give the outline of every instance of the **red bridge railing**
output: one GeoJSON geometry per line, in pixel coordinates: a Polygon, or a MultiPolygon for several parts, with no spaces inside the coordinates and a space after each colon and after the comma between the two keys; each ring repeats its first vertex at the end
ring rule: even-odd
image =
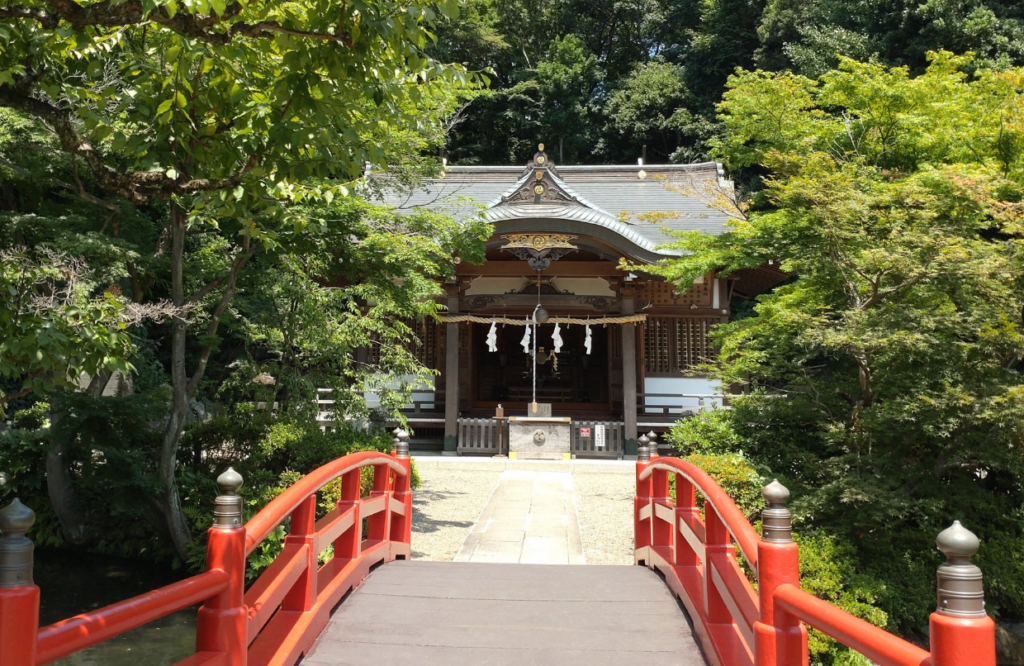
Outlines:
{"type": "Polygon", "coordinates": [[[25,535],[34,522],[34,514],[17,500],[0,512],[0,649],[0,666],[41,666],[200,602],[197,625],[196,652],[175,666],[291,666],[309,649],[327,622],[330,611],[348,591],[359,585],[376,563],[410,558],[412,503],[407,434],[396,437],[393,455],[365,451],[342,457],[306,475],[242,526],[241,476],[230,469],[217,479],[223,493],[218,496],[209,538],[206,572],[142,595],[39,628],[39,589],[32,581],[32,543],[25,535]],[[283,551],[246,591],[245,587],[246,559],[277,526],[291,518],[283,551]],[[341,478],[341,496],[332,512],[316,520],[317,494],[325,485],[341,478]],[[368,496],[361,498],[361,470],[373,468],[373,487],[368,496]],[[322,566],[318,559],[331,546],[334,551],[322,566]]]}
{"type": "Polygon", "coordinates": [[[791,515],[786,506],[790,492],[775,480],[762,491],[769,507],[762,512],[762,535],[758,535],[734,502],[710,476],[689,462],[652,453],[647,436],[641,436],[636,470],[637,490],[634,503],[635,561],[659,571],[687,609],[708,661],[715,666],[796,666],[808,664],[806,624],[884,666],[996,666],[994,621],[985,614],[981,571],[969,561],[979,547],[978,539],[957,522],[938,536],[937,545],[948,559],[938,570],[938,610],[930,616],[930,650],[923,649],[862,620],[800,589],[798,548],[792,539],[791,515]],[[758,582],[756,592],[737,558],[737,550],[758,582]],[[705,498],[703,520],[696,501],[697,491],[705,498]],[[675,475],[676,501],[670,497],[670,475],[675,475]]]}

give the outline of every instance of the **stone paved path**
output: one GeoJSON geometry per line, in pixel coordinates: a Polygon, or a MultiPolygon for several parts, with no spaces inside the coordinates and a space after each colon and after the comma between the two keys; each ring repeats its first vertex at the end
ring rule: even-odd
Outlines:
{"type": "Polygon", "coordinates": [[[516,461],[506,459],[417,457],[416,462],[423,484],[414,494],[413,557],[418,560],[555,564],[632,564],[632,507],[634,464],[615,461],[516,461]]]}
{"type": "Polygon", "coordinates": [[[585,564],[580,537],[572,475],[568,472],[557,472],[509,470],[502,473],[490,498],[454,560],[468,562],[547,564],[585,564]]]}

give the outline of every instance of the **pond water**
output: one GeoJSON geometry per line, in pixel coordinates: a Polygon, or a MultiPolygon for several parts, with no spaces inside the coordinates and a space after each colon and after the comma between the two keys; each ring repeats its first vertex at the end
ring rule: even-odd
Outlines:
{"type": "MultiPolygon", "coordinates": [[[[150,564],[116,558],[37,548],[35,559],[35,581],[41,590],[40,622],[43,626],[135,596],[181,579],[186,574],[150,564]]],[[[190,608],[153,622],[91,648],[81,651],[54,663],[63,666],[152,666],[171,665],[194,653],[196,608],[190,608]]]]}

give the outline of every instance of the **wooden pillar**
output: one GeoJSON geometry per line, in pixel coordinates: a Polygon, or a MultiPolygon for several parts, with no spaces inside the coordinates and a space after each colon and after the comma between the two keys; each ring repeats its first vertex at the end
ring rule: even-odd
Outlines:
{"type": "MultiPolygon", "coordinates": [[[[636,440],[638,435],[637,424],[637,378],[636,335],[636,324],[621,324],[621,334],[623,374],[623,410],[626,440],[636,440]]],[[[634,298],[631,292],[624,292],[621,298],[621,314],[630,315],[634,314],[634,298]]]]}
{"type": "MultiPolygon", "coordinates": [[[[459,323],[447,323],[445,345],[445,414],[444,455],[455,455],[457,450],[457,423],[459,411],[459,323]]],[[[448,314],[459,314],[459,289],[457,285],[449,285],[447,298],[448,314]]]]}

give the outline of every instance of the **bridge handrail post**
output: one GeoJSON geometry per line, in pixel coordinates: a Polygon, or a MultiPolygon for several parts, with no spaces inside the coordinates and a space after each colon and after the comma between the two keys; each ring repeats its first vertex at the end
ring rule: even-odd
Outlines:
{"type": "Polygon", "coordinates": [[[404,516],[393,516],[390,531],[390,541],[411,545],[412,502],[411,479],[411,460],[409,452],[409,434],[403,429],[399,429],[395,434],[392,455],[405,471],[405,475],[396,477],[395,482],[393,501],[401,503],[405,508],[404,516]]]}
{"type": "Polygon", "coordinates": [[[723,560],[727,561],[735,558],[735,549],[730,531],[718,510],[710,501],[705,501],[705,537],[704,541],[705,555],[703,583],[703,610],[708,623],[715,624],[735,624],[736,620],[733,616],[725,597],[715,582],[714,570],[723,570],[723,560]]]}
{"type": "Polygon", "coordinates": [[[392,488],[391,481],[392,470],[388,464],[378,464],[373,466],[373,478],[370,498],[384,497],[384,506],[383,510],[369,516],[367,524],[367,540],[372,542],[377,541],[385,541],[389,538],[391,518],[390,497],[392,488]]]}
{"type": "Polygon", "coordinates": [[[755,652],[755,666],[796,666],[808,664],[807,639],[806,629],[798,619],[777,606],[774,597],[775,590],[784,583],[800,587],[798,546],[792,539],[792,516],[786,505],[791,494],[776,479],[762,490],[762,494],[769,506],[762,513],[762,536],[758,543],[758,569],[759,619],[754,624],[755,652]]]}
{"type": "Polygon", "coordinates": [[[35,666],[39,611],[40,589],[33,583],[33,564],[34,544],[26,535],[35,522],[35,514],[16,498],[8,506],[0,510],[0,532],[4,533],[0,541],[0,666],[35,666]]]}
{"type": "Polygon", "coordinates": [[[929,624],[930,651],[932,655],[932,666],[951,666],[970,663],[974,666],[996,666],[995,625],[985,610],[982,570],[969,560],[976,554],[980,545],[979,539],[955,520],[953,525],[940,533],[936,541],[937,547],[946,557],[946,561],[937,568],[937,610],[930,615],[929,624]]]}
{"type": "Polygon", "coordinates": [[[246,559],[245,552],[245,528],[242,521],[243,500],[237,493],[243,483],[241,475],[229,468],[216,479],[222,493],[215,499],[214,522],[210,529],[207,551],[207,570],[222,570],[227,574],[229,581],[226,589],[205,602],[199,611],[197,621],[196,652],[216,652],[225,654],[225,666],[245,666],[247,662],[248,642],[247,628],[248,616],[244,600],[246,559]]]}
{"type": "Polygon", "coordinates": [[[651,544],[651,531],[649,525],[644,525],[640,515],[643,508],[651,505],[651,479],[641,480],[641,475],[651,463],[650,450],[647,446],[649,440],[645,435],[641,435],[638,439],[636,470],[636,492],[634,498],[634,549],[635,563],[651,566],[651,559],[648,554],[648,550],[651,544]]]}
{"type": "Polygon", "coordinates": [[[675,523],[673,527],[673,536],[676,541],[674,551],[674,565],[693,567],[700,565],[700,558],[697,552],[687,539],[682,537],[679,526],[680,522],[684,523],[692,533],[693,527],[700,519],[699,510],[696,501],[696,489],[693,483],[682,474],[676,473],[675,523]]]}
{"type": "MultiPolygon", "coordinates": [[[[658,518],[654,505],[659,504],[667,506],[672,504],[670,493],[670,473],[662,469],[654,469],[650,479],[650,492],[652,504],[652,513],[650,523],[651,538],[649,543],[653,547],[667,547],[671,554],[669,558],[671,565],[675,566],[673,535],[677,528],[670,523],[658,518]]],[[[657,440],[657,435],[652,431],[643,437],[647,438],[652,462],[659,458],[657,440]]],[[[676,514],[673,510],[673,519],[676,514]]]]}
{"type": "Polygon", "coordinates": [[[315,552],[315,532],[317,496],[314,492],[299,504],[292,512],[289,531],[285,538],[285,546],[305,546],[305,568],[283,599],[281,609],[302,612],[311,610],[315,605],[318,593],[318,559],[319,553],[315,552]]]}

